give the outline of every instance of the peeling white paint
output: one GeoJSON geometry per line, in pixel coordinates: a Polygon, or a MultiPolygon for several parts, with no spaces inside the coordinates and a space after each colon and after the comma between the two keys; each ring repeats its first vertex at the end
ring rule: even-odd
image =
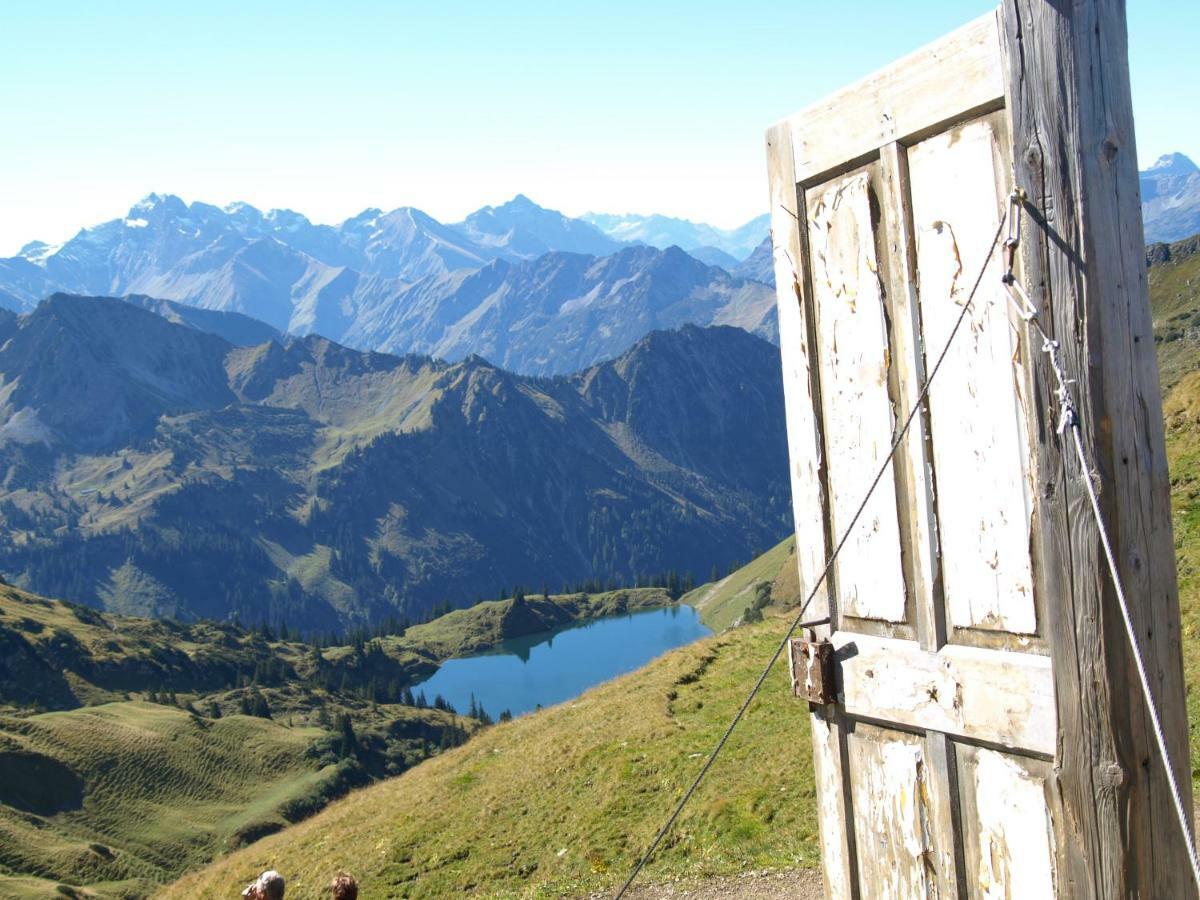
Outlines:
{"type": "Polygon", "coordinates": [[[851,740],[851,762],[855,776],[853,780],[854,824],[858,849],[860,886],[863,898],[924,898],[936,889],[926,865],[926,855],[932,853],[924,823],[927,819],[924,752],[921,744],[916,738],[902,733],[860,729],[851,740]]]}
{"type": "MultiPolygon", "coordinates": [[[[872,220],[869,177],[864,171],[835,181],[819,193],[809,206],[809,238],[812,289],[818,312],[819,361],[829,463],[830,509],[834,535],[843,534],[891,447],[894,421],[888,390],[889,340],[872,220]]],[[[893,622],[905,621],[905,587],[902,573],[894,475],[889,466],[838,557],[836,585],[842,612],[849,615],[893,622]]]]}
{"type": "Polygon", "coordinates": [[[841,699],[847,713],[1053,755],[1055,751],[1056,714],[1051,661],[1046,656],[948,644],[935,654],[924,650],[914,642],[880,638],[841,631],[831,637],[840,663],[841,699]]]}
{"type": "MultiPolygon", "coordinates": [[[[1036,625],[1029,546],[1032,517],[1031,468],[1020,399],[1014,387],[1018,346],[1001,280],[1000,252],[994,253],[966,318],[929,393],[932,445],[939,494],[955,501],[940,505],[944,582],[950,620],[955,626],[992,629],[1024,634],[1035,633],[1036,625]]],[[[923,141],[908,150],[922,313],[927,348],[943,347],[968,297],[998,226],[1000,213],[992,126],[983,120],[923,141]]]]}
{"type": "Polygon", "coordinates": [[[851,893],[847,878],[849,862],[846,858],[845,835],[848,827],[842,796],[843,775],[840,759],[840,740],[838,734],[823,716],[815,714],[810,716],[814,750],[814,775],[818,804],[822,859],[825,872],[827,893],[832,897],[849,897],[851,893]]]}
{"type": "Polygon", "coordinates": [[[1054,897],[1052,827],[1046,806],[1043,781],[1028,774],[1017,762],[998,752],[980,748],[977,755],[974,784],[978,820],[975,824],[979,853],[979,865],[974,877],[980,896],[986,900],[1037,900],[1054,897]]]}

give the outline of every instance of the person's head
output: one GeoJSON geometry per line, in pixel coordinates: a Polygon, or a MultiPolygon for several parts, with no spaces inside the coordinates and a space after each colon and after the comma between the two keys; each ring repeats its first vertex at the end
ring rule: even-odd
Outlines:
{"type": "Polygon", "coordinates": [[[256,900],[284,900],[285,884],[283,877],[276,870],[269,870],[264,872],[251,884],[244,890],[242,896],[256,900]]]}
{"type": "Polygon", "coordinates": [[[350,874],[340,871],[330,884],[330,890],[334,900],[357,900],[358,892],[358,887],[356,881],[350,874]]]}

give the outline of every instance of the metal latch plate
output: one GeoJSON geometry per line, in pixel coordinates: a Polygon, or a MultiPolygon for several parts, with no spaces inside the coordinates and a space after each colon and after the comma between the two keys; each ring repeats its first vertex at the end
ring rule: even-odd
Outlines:
{"type": "Polygon", "coordinates": [[[836,702],[836,688],[834,682],[834,645],[827,639],[817,640],[798,638],[790,641],[790,654],[793,690],[796,696],[818,705],[828,705],[836,702]]]}

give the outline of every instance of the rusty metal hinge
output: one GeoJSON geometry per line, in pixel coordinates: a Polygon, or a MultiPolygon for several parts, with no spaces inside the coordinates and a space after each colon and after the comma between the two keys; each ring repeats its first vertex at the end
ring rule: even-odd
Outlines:
{"type": "Polygon", "coordinates": [[[790,655],[793,691],[795,695],[817,705],[829,705],[837,702],[837,691],[835,683],[834,646],[828,639],[817,640],[811,637],[797,638],[790,641],[790,655]]]}

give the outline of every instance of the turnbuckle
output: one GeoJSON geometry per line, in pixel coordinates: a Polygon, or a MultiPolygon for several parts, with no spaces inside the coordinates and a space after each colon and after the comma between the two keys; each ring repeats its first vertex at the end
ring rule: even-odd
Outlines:
{"type": "Polygon", "coordinates": [[[1015,263],[1015,253],[1020,244],[1022,228],[1021,218],[1022,206],[1026,196],[1024,190],[1018,187],[1009,194],[1009,205],[1007,217],[1007,232],[1004,244],[1006,259],[1006,271],[1002,279],[1005,284],[1011,284],[1014,280],[1013,270],[1015,263]]]}
{"type": "Polygon", "coordinates": [[[1004,243],[1005,257],[1005,272],[1001,279],[1018,314],[1027,322],[1037,319],[1038,311],[1031,299],[1014,276],[1015,256],[1021,241],[1023,204],[1026,198],[1025,191],[1018,187],[1011,192],[1008,199],[1009,204],[1006,218],[1007,232],[1004,243]]]}

